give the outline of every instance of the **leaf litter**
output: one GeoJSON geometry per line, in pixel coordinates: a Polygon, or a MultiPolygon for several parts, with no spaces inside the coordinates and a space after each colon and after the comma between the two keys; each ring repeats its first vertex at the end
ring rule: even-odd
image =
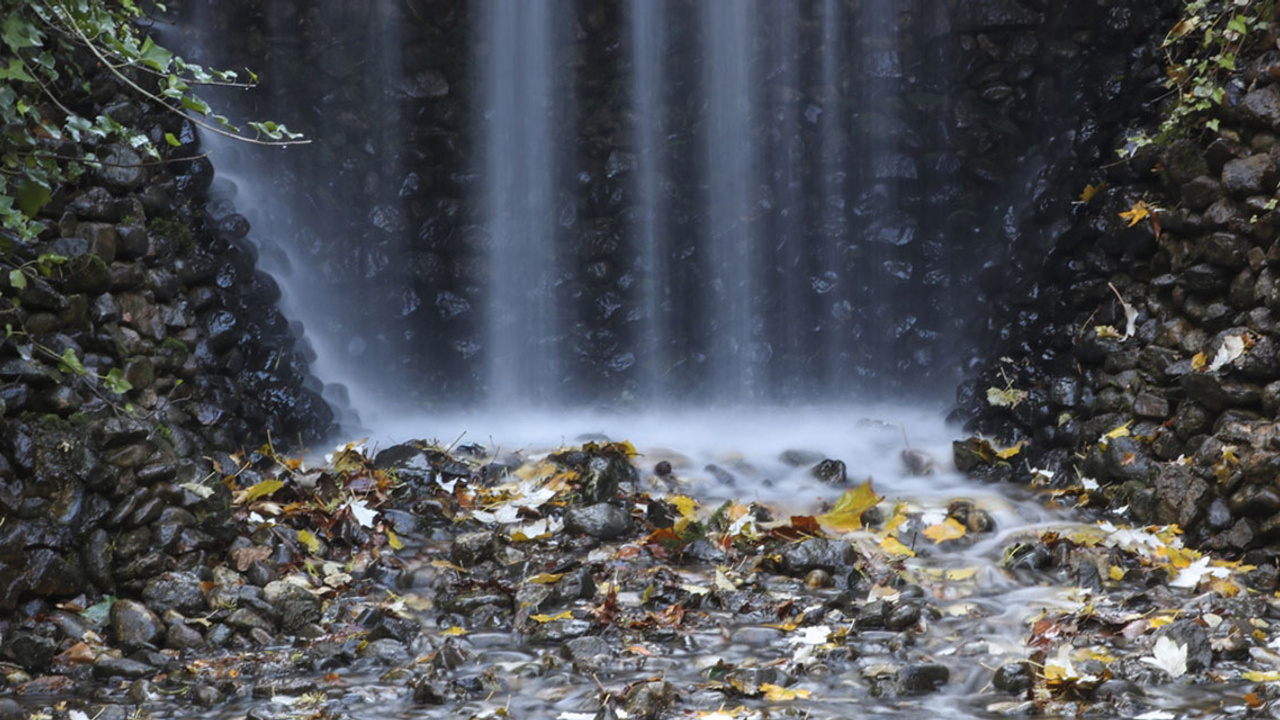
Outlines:
{"type": "MultiPolygon", "coordinates": [[[[870,480],[851,486],[830,504],[802,513],[754,502],[704,502],[686,486],[660,483],[638,471],[630,444],[595,443],[530,458],[499,458],[418,441],[373,455],[359,443],[342,446],[320,468],[277,456],[270,447],[234,458],[222,481],[239,517],[259,543],[238,550],[244,568],[291,548],[277,572],[321,598],[325,606],[323,643],[346,637],[369,643],[375,632],[351,619],[362,607],[419,624],[423,635],[408,663],[381,676],[380,684],[417,695],[422,684],[448,681],[441,695],[447,703],[474,703],[478,694],[543,692],[481,665],[484,653],[472,639],[503,631],[535,658],[566,657],[574,668],[613,668],[608,673],[575,674],[578,702],[623,716],[646,694],[695,717],[764,717],[773,706],[794,706],[813,717],[834,717],[849,684],[887,708],[939,689],[987,685],[962,701],[976,713],[1056,713],[1086,706],[1105,717],[1160,712],[1136,695],[1122,709],[1097,690],[1117,678],[1156,690],[1163,684],[1188,681],[1218,685],[1241,705],[1280,697],[1280,630],[1267,620],[1277,601],[1250,589],[1251,566],[1186,548],[1177,525],[1129,527],[1111,520],[1063,521],[1003,534],[982,504],[958,498],[939,505],[881,494],[870,480]],[[600,503],[624,510],[629,529],[607,541],[583,532],[574,515],[600,503]],[[429,577],[422,589],[403,590],[379,577],[429,577]],[[973,677],[1012,667],[1002,689],[973,677]],[[602,655],[578,657],[583,638],[600,638],[602,655]],[[596,498],[603,464],[621,475],[596,498]],[[1011,589],[1028,597],[1021,609],[1002,607],[1011,589]],[[1203,636],[1215,661],[1204,664],[1203,636]]],[[[1079,477],[1068,494],[1061,485],[1038,490],[1045,505],[1071,498],[1084,505],[1097,486],[1079,477]]],[[[980,440],[976,451],[993,462],[1015,461],[1022,443],[1004,450],[980,440]]],[[[188,668],[193,677],[218,677],[234,664],[196,660],[188,668]]],[[[1125,436],[1127,424],[1106,433],[1100,442],[1125,436]]],[[[73,657],[100,652],[90,642],[73,657]]]]}

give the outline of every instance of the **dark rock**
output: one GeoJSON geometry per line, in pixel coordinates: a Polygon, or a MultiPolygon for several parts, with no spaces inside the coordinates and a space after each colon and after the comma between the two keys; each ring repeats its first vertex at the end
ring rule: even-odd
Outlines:
{"type": "Polygon", "coordinates": [[[651,681],[631,687],[625,699],[624,705],[629,716],[641,720],[657,720],[662,717],[671,706],[676,698],[676,692],[671,683],[664,681],[651,681]]]}
{"type": "Polygon", "coordinates": [[[597,636],[585,636],[587,637],[576,638],[566,643],[560,650],[562,656],[570,660],[585,661],[597,656],[607,656],[611,654],[611,646],[607,641],[597,636]]]}
{"type": "Polygon", "coordinates": [[[811,469],[811,473],[815,478],[825,483],[833,485],[844,485],[847,481],[847,470],[844,462],[836,459],[824,459],[811,469]]]}
{"type": "Polygon", "coordinates": [[[1261,389],[1255,385],[1230,381],[1217,372],[1193,372],[1183,376],[1180,384],[1188,398],[1214,411],[1220,411],[1230,408],[1247,408],[1261,406],[1261,389]]]}
{"type": "Polygon", "coordinates": [[[993,686],[998,690],[1013,695],[1019,695],[1028,691],[1033,683],[1033,677],[1026,663],[1012,662],[1003,665],[997,669],[992,681],[993,686]]]}
{"type": "Polygon", "coordinates": [[[109,613],[111,629],[111,636],[115,645],[128,650],[153,647],[163,635],[165,628],[160,618],[144,604],[132,600],[120,599],[113,604],[109,613]]]}
{"type": "Polygon", "coordinates": [[[473,568],[485,561],[493,558],[497,548],[496,538],[492,532],[481,532],[464,533],[455,538],[451,551],[451,558],[453,562],[464,568],[473,568]]]}
{"type": "Polygon", "coordinates": [[[946,666],[935,664],[913,664],[907,666],[900,671],[899,682],[901,693],[910,695],[931,693],[938,690],[949,681],[950,673],[946,666]]]}
{"type": "Polygon", "coordinates": [[[629,511],[608,503],[597,503],[584,507],[571,509],[565,515],[565,523],[567,531],[585,534],[601,540],[612,540],[624,536],[631,530],[632,520],[629,511]]]}
{"type": "Polygon", "coordinates": [[[287,581],[272,581],[263,588],[263,599],[274,607],[280,619],[281,628],[287,632],[295,632],[305,625],[319,620],[322,608],[322,602],[317,596],[295,583],[287,581]]]}
{"type": "Polygon", "coordinates": [[[909,602],[903,602],[890,610],[885,621],[885,627],[890,630],[906,630],[915,627],[921,618],[922,612],[919,605],[909,602]]]}
{"type": "Polygon", "coordinates": [[[1222,174],[1222,182],[1227,191],[1242,197],[1273,191],[1276,177],[1276,168],[1270,156],[1266,154],[1258,154],[1244,158],[1232,160],[1225,164],[1222,174]]]}
{"type": "Polygon", "coordinates": [[[1280,86],[1269,84],[1246,94],[1240,105],[1240,110],[1243,117],[1256,125],[1275,130],[1280,130],[1280,86]]]}
{"type": "Polygon", "coordinates": [[[94,173],[108,189],[115,193],[122,194],[137,189],[147,181],[147,169],[141,156],[131,148],[113,143],[98,153],[103,164],[95,169],[94,173]]]}
{"type": "Polygon", "coordinates": [[[1211,667],[1213,660],[1213,652],[1208,634],[1204,627],[1193,620],[1179,620],[1161,629],[1155,637],[1167,637],[1171,640],[1187,648],[1186,666],[1188,671],[1193,673],[1211,667]]]}
{"type": "Polygon", "coordinates": [[[128,658],[116,657],[109,654],[102,654],[95,659],[92,670],[94,677],[101,678],[122,677],[132,679],[149,677],[156,674],[157,670],[152,666],[142,662],[128,658]]]}
{"type": "Polygon", "coordinates": [[[162,575],[147,582],[143,589],[143,598],[149,608],[156,612],[163,613],[168,610],[176,610],[182,613],[191,614],[202,612],[206,609],[206,602],[199,577],[190,572],[171,572],[162,575]]]}
{"type": "Polygon", "coordinates": [[[16,664],[26,669],[34,671],[41,671],[48,667],[57,651],[57,644],[54,639],[26,630],[20,630],[3,644],[3,655],[16,664]]]}
{"type": "Polygon", "coordinates": [[[84,579],[77,557],[69,551],[59,551],[47,548],[40,548],[26,553],[24,573],[26,586],[33,594],[53,597],[72,596],[83,589],[84,579]]]}
{"type": "Polygon", "coordinates": [[[822,569],[834,575],[846,572],[853,564],[857,558],[857,553],[849,542],[840,540],[813,538],[784,546],[778,553],[778,563],[780,572],[793,576],[800,577],[815,569],[822,569]]]}

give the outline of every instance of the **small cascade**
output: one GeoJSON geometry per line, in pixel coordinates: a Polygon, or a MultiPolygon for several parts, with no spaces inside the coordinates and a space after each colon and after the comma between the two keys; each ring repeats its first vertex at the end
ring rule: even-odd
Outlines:
{"type": "Polygon", "coordinates": [[[553,0],[487,0],[482,11],[483,84],[480,150],[483,156],[483,214],[488,234],[488,282],[485,312],[487,341],[485,377],[487,397],[495,404],[544,400],[558,397],[557,388],[564,383],[562,345],[558,338],[563,320],[556,293],[561,249],[557,241],[556,204],[556,169],[564,157],[557,145],[556,129],[564,119],[565,108],[554,103],[557,1],[553,0]]]}
{"type": "Polygon", "coordinates": [[[850,295],[852,284],[841,268],[845,248],[849,245],[846,189],[848,144],[845,118],[849,109],[843,102],[842,88],[846,80],[843,61],[847,15],[842,0],[823,0],[820,18],[822,31],[819,68],[820,106],[813,106],[818,130],[816,173],[817,213],[818,267],[809,280],[815,295],[819,345],[824,348],[816,374],[825,385],[833,386],[845,378],[851,364],[853,304],[850,295]]]}

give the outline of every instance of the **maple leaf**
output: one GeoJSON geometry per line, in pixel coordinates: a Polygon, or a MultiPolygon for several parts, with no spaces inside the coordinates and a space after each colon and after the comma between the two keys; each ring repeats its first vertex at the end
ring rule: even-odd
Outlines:
{"type": "Polygon", "coordinates": [[[1171,640],[1166,636],[1160,636],[1152,648],[1153,656],[1140,658],[1142,662],[1152,665],[1166,672],[1171,678],[1178,678],[1187,672],[1186,662],[1187,658],[1187,645],[1181,644],[1171,640]]]}
{"type": "Polygon", "coordinates": [[[1130,210],[1119,213],[1120,217],[1129,221],[1128,226],[1133,227],[1143,220],[1149,217],[1153,208],[1144,201],[1140,200],[1131,205],[1130,210]]]}
{"type": "Polygon", "coordinates": [[[771,701],[778,702],[790,701],[798,698],[805,699],[810,696],[810,691],[801,689],[788,689],[777,685],[766,683],[762,683],[759,687],[765,698],[771,701]]]}
{"type": "Polygon", "coordinates": [[[874,492],[870,479],[855,488],[847,491],[840,498],[830,512],[817,516],[816,520],[822,525],[839,532],[847,532],[862,529],[861,516],[864,512],[879,503],[883,498],[874,492]]]}

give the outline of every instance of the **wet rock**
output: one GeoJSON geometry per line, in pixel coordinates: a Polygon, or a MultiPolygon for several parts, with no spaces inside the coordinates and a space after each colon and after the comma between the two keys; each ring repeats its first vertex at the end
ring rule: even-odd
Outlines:
{"type": "Polygon", "coordinates": [[[129,650],[154,647],[163,635],[165,628],[160,618],[144,604],[132,600],[122,599],[116,601],[112,606],[109,613],[111,629],[111,636],[116,646],[129,650]]]}
{"type": "Polygon", "coordinates": [[[110,654],[102,654],[95,659],[92,670],[94,677],[101,678],[121,677],[131,679],[150,677],[157,672],[155,668],[148,664],[130,658],[116,657],[110,654]]]}
{"type": "Polygon", "coordinates": [[[174,572],[164,574],[147,582],[143,589],[143,597],[147,606],[155,612],[162,613],[168,610],[174,610],[184,613],[192,614],[202,612],[207,606],[199,577],[189,572],[174,572]]]}
{"type": "Polygon", "coordinates": [[[836,459],[824,459],[811,469],[811,474],[817,479],[825,483],[833,485],[844,485],[847,481],[847,470],[844,462],[836,459]]]}
{"type": "Polygon", "coordinates": [[[32,594],[47,596],[70,596],[81,590],[85,581],[78,560],[73,553],[43,548],[26,553],[24,573],[27,587],[32,594]]]}
{"type": "Polygon", "coordinates": [[[443,684],[421,677],[412,682],[414,702],[423,705],[444,705],[448,700],[443,684]]]}
{"type": "Polygon", "coordinates": [[[1232,381],[1218,373],[1210,372],[1196,372],[1182,376],[1180,384],[1187,397],[1213,411],[1221,411],[1230,408],[1242,408],[1259,406],[1261,402],[1261,389],[1255,385],[1232,381]]]}
{"type": "Polygon", "coordinates": [[[826,458],[821,452],[799,449],[788,449],[779,455],[779,460],[784,464],[796,468],[812,466],[821,462],[826,458]]]}
{"type": "Polygon", "coordinates": [[[575,661],[586,661],[598,656],[611,656],[611,647],[607,641],[597,636],[586,636],[571,640],[562,647],[560,653],[564,658],[575,661]]]}
{"type": "Polygon", "coordinates": [[[1156,637],[1167,637],[1178,644],[1186,646],[1187,652],[1186,664],[1188,672],[1197,672],[1212,666],[1213,652],[1208,634],[1204,627],[1193,620],[1179,620],[1161,629],[1156,637]]]}
{"type": "Polygon", "coordinates": [[[620,488],[625,484],[632,484],[639,478],[636,470],[625,457],[615,456],[608,457],[598,456],[588,460],[581,481],[585,502],[596,503],[608,502],[615,499],[620,488]]]}
{"type": "Polygon", "coordinates": [[[11,698],[4,698],[0,700],[0,720],[27,720],[28,716],[26,711],[21,705],[11,698]]]}
{"type": "Polygon", "coordinates": [[[850,543],[839,540],[813,538],[783,547],[778,554],[779,571],[787,575],[802,576],[815,569],[820,569],[832,574],[838,574],[852,566],[858,555],[850,543]]]}
{"type": "Polygon", "coordinates": [[[462,534],[455,538],[451,551],[451,558],[453,562],[465,568],[472,568],[494,557],[497,547],[496,537],[493,533],[485,531],[462,534]]]}
{"type": "Polygon", "coordinates": [[[1014,695],[1019,695],[1028,691],[1033,683],[1033,676],[1026,663],[1014,662],[1002,665],[995,673],[992,682],[995,689],[1014,695]]]}
{"type": "Polygon", "coordinates": [[[571,509],[565,515],[566,529],[571,532],[582,533],[601,540],[612,540],[624,536],[631,530],[632,522],[630,512],[611,504],[602,502],[584,507],[571,509]]]}
{"type": "Polygon", "coordinates": [[[136,189],[146,182],[148,169],[140,155],[130,148],[122,145],[111,144],[98,154],[103,163],[94,170],[95,175],[112,192],[122,194],[136,189]]]}
{"type": "Polygon", "coordinates": [[[320,619],[322,604],[320,598],[294,582],[281,580],[267,583],[263,589],[263,599],[276,609],[279,616],[281,629],[287,632],[296,632],[304,626],[320,619]]]}
{"type": "Polygon", "coordinates": [[[3,656],[20,666],[29,670],[39,671],[48,667],[58,649],[56,641],[52,638],[26,630],[20,630],[3,644],[3,656]]]}
{"type": "Polygon", "coordinates": [[[540,624],[533,628],[528,637],[531,643],[551,645],[560,644],[575,638],[579,638],[588,634],[591,629],[591,622],[584,620],[569,619],[565,620],[558,620],[540,624]]]}
{"type": "Polygon", "coordinates": [[[922,615],[921,607],[915,603],[903,602],[890,610],[885,620],[885,627],[890,630],[900,631],[915,627],[922,615]]]}
{"type": "Polygon", "coordinates": [[[626,697],[624,704],[629,717],[637,718],[641,720],[659,720],[670,707],[676,698],[675,688],[667,681],[651,681],[632,687],[626,697]]]}
{"type": "Polygon", "coordinates": [[[1271,84],[1249,92],[1245,96],[1240,105],[1240,110],[1243,117],[1256,125],[1275,130],[1280,130],[1280,86],[1271,84]]]}
{"type": "Polygon", "coordinates": [[[926,663],[908,665],[901,670],[899,676],[900,691],[904,694],[912,695],[936,692],[949,681],[950,673],[946,666],[926,663]]]}
{"type": "Polygon", "coordinates": [[[1222,182],[1227,191],[1240,196],[1256,195],[1264,191],[1270,192],[1275,188],[1276,168],[1270,156],[1266,154],[1258,154],[1244,158],[1232,160],[1225,164],[1222,174],[1222,182]]]}
{"type": "Polygon", "coordinates": [[[275,626],[258,612],[248,608],[239,608],[232,612],[225,621],[228,626],[242,633],[248,633],[256,629],[271,633],[275,631],[275,626]]]}
{"type": "Polygon", "coordinates": [[[181,620],[175,620],[168,624],[165,637],[165,646],[172,649],[198,648],[204,645],[204,638],[198,630],[188,625],[181,620]]]}

